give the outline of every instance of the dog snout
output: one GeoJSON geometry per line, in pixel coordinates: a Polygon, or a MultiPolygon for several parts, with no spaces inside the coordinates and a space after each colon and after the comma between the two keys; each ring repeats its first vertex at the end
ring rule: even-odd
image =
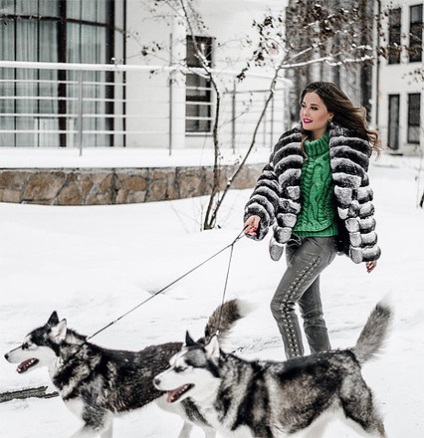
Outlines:
{"type": "Polygon", "coordinates": [[[160,378],[155,377],[153,382],[155,387],[158,387],[159,386],[161,382],[160,378]]]}
{"type": "Polygon", "coordinates": [[[9,355],[7,352],[4,356],[7,361],[9,357],[9,355]]]}

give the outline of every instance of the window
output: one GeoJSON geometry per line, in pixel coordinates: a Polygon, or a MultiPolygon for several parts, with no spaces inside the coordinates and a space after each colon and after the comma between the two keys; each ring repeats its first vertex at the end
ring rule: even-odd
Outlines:
{"type": "Polygon", "coordinates": [[[420,129],[421,107],[421,93],[408,94],[408,143],[419,144],[420,136],[420,129]]]}
{"type": "Polygon", "coordinates": [[[388,58],[389,64],[396,64],[400,63],[401,47],[401,8],[398,8],[390,10],[389,15],[389,51],[388,58]]]}
{"type": "MultiPolygon", "coordinates": [[[[114,10],[115,0],[33,0],[29,1],[15,0],[0,0],[0,60],[21,61],[75,63],[110,63],[114,48],[114,10]]],[[[24,132],[10,133],[11,130],[31,131],[35,130],[64,131],[59,134],[48,134],[43,146],[65,146],[72,141],[65,131],[76,129],[74,120],[67,114],[75,113],[74,100],[78,93],[78,72],[68,71],[0,68],[0,96],[11,96],[11,99],[0,100],[0,145],[9,146],[34,146],[34,133],[24,132]],[[15,114],[26,114],[19,117],[15,114]]],[[[99,98],[110,97],[110,88],[104,82],[113,82],[113,73],[105,72],[84,72],[83,82],[94,82],[84,88],[88,98],[84,103],[84,113],[105,114],[113,111],[110,105],[90,98],[99,98]]],[[[97,130],[105,132],[113,130],[112,118],[85,117],[83,130],[97,130]]],[[[84,146],[108,145],[112,136],[98,134],[84,136],[84,146]]]]}
{"type": "MultiPolygon", "coordinates": [[[[186,74],[186,132],[192,133],[203,132],[211,132],[211,113],[212,102],[211,83],[209,79],[194,73],[186,74]]],[[[201,68],[201,63],[197,51],[200,51],[202,55],[207,61],[210,66],[212,63],[212,39],[208,37],[195,37],[195,43],[192,36],[187,36],[187,54],[186,61],[188,67],[201,68]]]]}
{"type": "Polygon", "coordinates": [[[399,111],[400,95],[396,94],[397,95],[389,95],[389,110],[388,133],[388,146],[393,150],[399,149],[399,111]]]}
{"type": "Polygon", "coordinates": [[[409,45],[409,62],[422,62],[423,28],[423,6],[421,5],[410,6],[410,22],[409,45]]]}

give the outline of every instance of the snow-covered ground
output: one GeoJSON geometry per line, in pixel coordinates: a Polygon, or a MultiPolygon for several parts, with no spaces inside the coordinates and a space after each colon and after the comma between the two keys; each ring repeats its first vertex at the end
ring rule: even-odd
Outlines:
{"type": "MultiPolygon", "coordinates": [[[[209,165],[214,163],[213,149],[209,148],[185,149],[175,149],[170,151],[165,148],[150,149],[146,148],[120,148],[100,147],[83,149],[81,154],[79,148],[20,148],[2,147],[0,151],[0,168],[24,168],[28,167],[49,168],[73,167],[77,168],[106,167],[118,168],[127,167],[164,167],[209,165]]],[[[247,162],[264,162],[269,158],[270,150],[265,148],[252,150],[247,162]]],[[[234,153],[230,148],[221,151],[221,164],[232,164],[240,158],[240,154],[244,155],[243,151],[234,153]]]]}
{"type": "MultiPolygon", "coordinates": [[[[199,233],[200,216],[205,204],[205,198],[135,205],[70,207],[0,204],[0,277],[1,281],[0,332],[0,350],[2,354],[19,344],[27,332],[45,322],[54,309],[68,320],[69,326],[84,334],[92,334],[231,242],[241,230],[243,206],[251,192],[247,191],[232,191],[219,218],[220,229],[199,233]]],[[[327,322],[334,348],[353,346],[370,311],[379,299],[390,292],[397,318],[386,351],[378,360],[365,366],[364,375],[382,406],[389,438],[424,438],[424,382],[421,365],[424,352],[424,211],[416,208],[417,194],[417,171],[411,159],[400,168],[397,161],[382,158],[378,165],[372,164],[370,172],[375,195],[377,229],[383,254],[376,270],[368,275],[363,265],[355,265],[345,257],[338,257],[322,276],[322,290],[327,322]]],[[[150,344],[183,340],[186,328],[198,337],[209,314],[221,302],[229,254],[228,250],[93,339],[96,343],[113,348],[140,349],[150,344]]],[[[269,309],[270,300],[285,266],[284,261],[272,262],[267,253],[267,240],[258,244],[244,237],[236,244],[227,293],[227,298],[240,297],[255,303],[256,309],[238,324],[231,336],[229,348],[243,347],[242,356],[278,360],[284,360],[282,344],[269,309]]],[[[0,436],[8,438],[69,437],[79,426],[79,422],[66,408],[59,397],[49,399],[16,400],[0,404],[0,436]]],[[[152,405],[117,420],[115,437],[176,437],[182,420],[152,405]]],[[[18,376],[14,366],[0,359],[0,392],[50,384],[46,369],[18,376]]],[[[330,425],[325,436],[329,438],[351,438],[359,436],[339,422],[330,425]]],[[[192,438],[203,436],[199,431],[192,438]]]]}

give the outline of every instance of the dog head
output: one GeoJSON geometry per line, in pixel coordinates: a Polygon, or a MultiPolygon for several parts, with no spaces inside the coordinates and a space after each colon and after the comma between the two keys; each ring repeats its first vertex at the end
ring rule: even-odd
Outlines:
{"type": "Polygon", "coordinates": [[[23,373],[29,370],[44,366],[50,367],[54,365],[59,355],[59,345],[66,338],[67,330],[66,320],[59,321],[58,314],[54,311],[45,325],[34,330],[26,336],[23,343],[18,347],[5,354],[5,358],[11,363],[19,363],[17,370],[18,373],[23,373]]]}
{"type": "Polygon", "coordinates": [[[170,368],[159,374],[154,379],[154,385],[157,389],[167,392],[166,402],[171,403],[180,402],[188,397],[194,400],[203,400],[214,396],[215,392],[219,385],[220,381],[219,365],[220,351],[217,336],[212,337],[208,344],[204,345],[193,340],[187,332],[186,337],[186,341],[181,350],[170,359],[170,368]]]}

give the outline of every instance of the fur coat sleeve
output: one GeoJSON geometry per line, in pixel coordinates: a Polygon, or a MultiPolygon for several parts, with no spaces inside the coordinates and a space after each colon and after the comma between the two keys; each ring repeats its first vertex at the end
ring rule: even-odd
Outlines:
{"type": "MultiPolygon", "coordinates": [[[[283,205],[291,202],[296,204],[294,210],[289,218],[289,222],[293,222],[293,227],[300,208],[300,183],[301,167],[304,160],[300,147],[301,135],[297,129],[293,129],[283,134],[276,145],[268,163],[264,168],[258,179],[254,190],[245,208],[245,220],[252,215],[257,215],[261,218],[259,228],[257,234],[254,238],[261,241],[266,235],[277,218],[280,220],[281,228],[285,228],[281,221],[281,216],[285,211],[290,215],[289,209],[283,207],[283,205]],[[287,191],[291,192],[287,198],[287,191]]],[[[285,243],[284,239],[277,239],[277,243],[285,243]]],[[[291,235],[291,226],[287,231],[288,237],[291,235]]],[[[274,231],[278,232],[277,227],[274,231]]]]}
{"type": "Polygon", "coordinates": [[[373,192],[370,186],[368,174],[369,160],[372,150],[368,141],[357,136],[352,132],[342,127],[332,124],[330,128],[330,162],[335,186],[334,190],[338,214],[341,226],[340,236],[344,244],[345,251],[355,263],[377,260],[382,253],[377,245],[377,235],[375,231],[376,223],[374,217],[373,192]]]}
{"type": "MultiPolygon", "coordinates": [[[[339,222],[339,238],[343,251],[356,263],[377,260],[380,256],[375,229],[373,193],[369,183],[368,173],[369,160],[372,150],[368,141],[359,137],[347,129],[332,123],[329,127],[330,162],[334,184],[334,192],[339,222]]],[[[305,159],[301,151],[301,132],[296,128],[283,134],[276,145],[268,163],[259,177],[245,210],[245,220],[252,215],[257,215],[261,218],[260,227],[254,239],[263,240],[272,225],[274,241],[281,245],[289,240],[301,208],[300,182],[302,165],[305,159]]]]}

